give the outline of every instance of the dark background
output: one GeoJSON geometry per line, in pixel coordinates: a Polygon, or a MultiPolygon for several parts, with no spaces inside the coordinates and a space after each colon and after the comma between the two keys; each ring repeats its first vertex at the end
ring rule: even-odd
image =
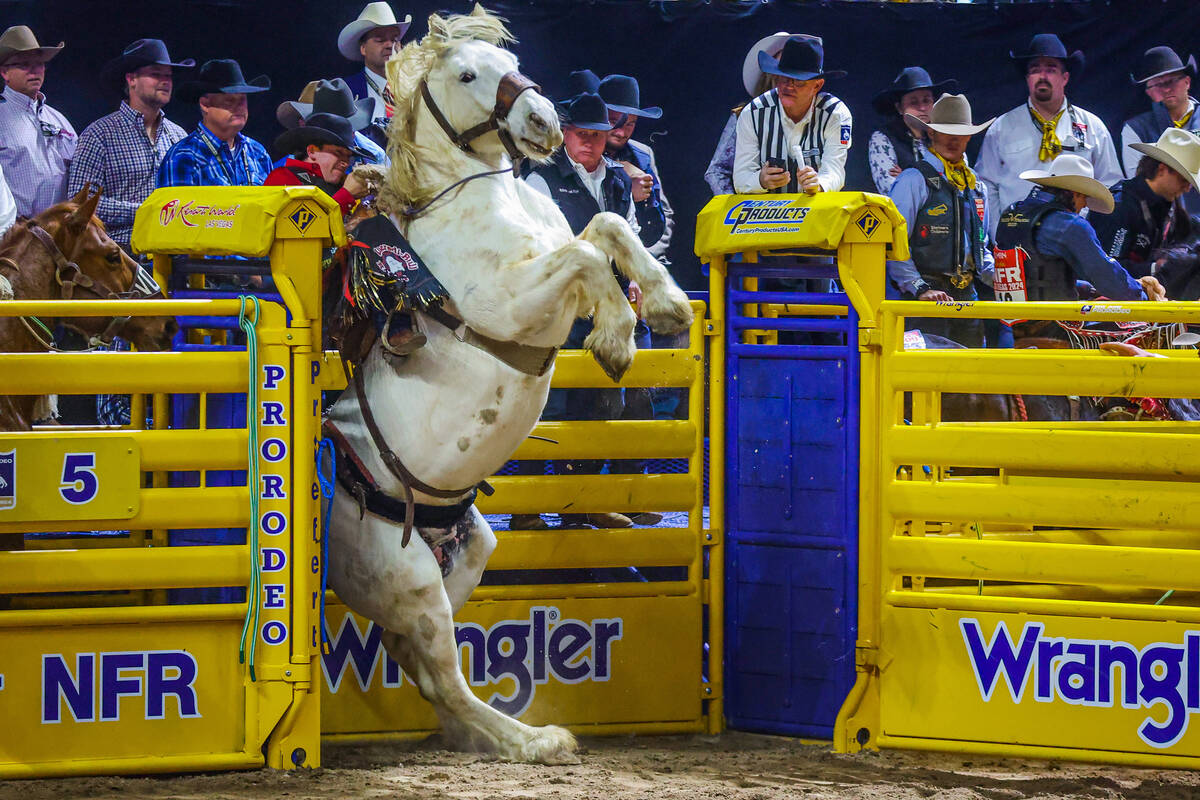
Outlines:
{"type": "MultiPolygon", "coordinates": [[[[710,195],[702,176],[731,107],[746,100],[740,69],[748,48],[762,36],[781,30],[816,34],[825,38],[826,67],[848,70],[847,78],[828,81],[825,88],[848,103],[855,116],[854,142],[848,167],[847,189],[871,189],[865,143],[878,121],[868,102],[904,65],[923,64],[937,80],[955,76],[981,120],[1021,104],[1027,92],[1007,53],[1024,49],[1035,32],[1057,32],[1071,50],[1083,49],[1088,63],[1067,88],[1071,101],[1103,117],[1118,147],[1122,120],[1147,108],[1149,102],[1128,76],[1138,56],[1149,47],[1168,43],[1185,58],[1200,41],[1200,20],[1196,0],[1120,0],[1068,3],[1004,4],[881,4],[866,2],[649,2],[645,0],[500,0],[486,6],[510,19],[523,69],[554,96],[570,70],[587,67],[600,74],[632,74],[641,81],[643,103],[665,108],[660,121],[642,120],[635,137],[655,147],[664,185],[677,214],[671,254],[677,278],[688,288],[700,288],[702,280],[692,249],[695,216],[710,195]]],[[[281,130],[273,118],[276,104],[296,97],[310,79],[346,75],[359,66],[343,59],[335,48],[338,30],[357,15],[367,0],[178,0],[101,2],[94,0],[0,0],[0,26],[30,24],[43,45],[65,40],[67,46],[48,67],[45,91],[50,103],[65,113],[77,130],[116,107],[119,97],[102,89],[97,79],[100,67],[133,40],[144,37],[164,38],[174,59],[235,57],[248,77],[266,73],[273,81],[272,91],[251,96],[251,119],[246,132],[268,145],[281,130]]],[[[424,35],[426,15],[435,10],[466,12],[472,4],[461,0],[391,0],[394,10],[414,16],[408,39],[424,35]]],[[[172,102],[167,115],[188,129],[197,121],[196,107],[172,102]]]]}

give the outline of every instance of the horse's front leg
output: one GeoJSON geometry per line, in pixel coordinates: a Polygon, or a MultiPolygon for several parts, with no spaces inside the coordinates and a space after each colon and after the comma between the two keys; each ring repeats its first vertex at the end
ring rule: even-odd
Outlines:
{"type": "Polygon", "coordinates": [[[646,250],[625,219],[611,212],[603,212],[593,217],[579,238],[596,246],[612,259],[621,273],[638,284],[643,294],[641,313],[652,329],[661,333],[675,333],[688,327],[694,317],[687,295],[678,287],[663,265],[646,250]]]}

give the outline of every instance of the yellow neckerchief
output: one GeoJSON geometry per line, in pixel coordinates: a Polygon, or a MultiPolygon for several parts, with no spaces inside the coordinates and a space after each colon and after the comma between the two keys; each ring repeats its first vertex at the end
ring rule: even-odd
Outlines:
{"type": "Polygon", "coordinates": [[[1042,129],[1042,141],[1039,151],[1039,160],[1044,162],[1051,161],[1062,152],[1062,145],[1056,133],[1056,127],[1066,108],[1066,104],[1051,120],[1044,120],[1031,103],[1028,107],[1032,118],[1035,124],[1042,129]]]}
{"type": "Polygon", "coordinates": [[[933,149],[928,150],[943,164],[945,177],[961,192],[968,188],[975,189],[976,183],[976,178],[973,172],[967,165],[965,158],[953,163],[949,162],[933,149]]]}
{"type": "Polygon", "coordinates": [[[1195,111],[1195,105],[1181,119],[1173,123],[1175,128],[1184,128],[1189,122],[1195,111]]]}

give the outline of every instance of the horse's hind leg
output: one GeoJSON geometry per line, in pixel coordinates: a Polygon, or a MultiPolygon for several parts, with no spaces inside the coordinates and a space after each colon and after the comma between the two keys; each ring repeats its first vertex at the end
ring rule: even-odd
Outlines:
{"type": "Polygon", "coordinates": [[[637,283],[643,292],[641,311],[643,317],[654,331],[669,334],[683,330],[691,324],[693,315],[687,296],[675,283],[663,265],[647,251],[624,218],[609,212],[595,215],[578,238],[593,244],[613,259],[621,273],[637,283]]]}

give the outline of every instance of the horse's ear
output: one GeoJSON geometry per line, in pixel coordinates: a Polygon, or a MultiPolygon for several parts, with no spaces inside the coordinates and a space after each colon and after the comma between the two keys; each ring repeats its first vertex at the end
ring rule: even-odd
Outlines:
{"type": "Polygon", "coordinates": [[[474,6],[470,16],[482,17],[489,16],[489,12],[481,5],[483,4],[477,2],[474,6]]]}
{"type": "Polygon", "coordinates": [[[429,16],[427,24],[428,34],[432,39],[446,41],[450,35],[444,18],[434,12],[429,16]]]}
{"type": "Polygon", "coordinates": [[[91,192],[91,182],[85,184],[75,196],[71,198],[70,202],[80,204],[85,203],[91,192]]]}
{"type": "Polygon", "coordinates": [[[71,214],[66,223],[68,228],[77,233],[81,232],[87,227],[95,213],[102,191],[99,187],[94,193],[90,192],[92,186],[89,184],[83,188],[89,193],[80,200],[83,190],[73,200],[79,202],[79,207],[71,214]]]}

